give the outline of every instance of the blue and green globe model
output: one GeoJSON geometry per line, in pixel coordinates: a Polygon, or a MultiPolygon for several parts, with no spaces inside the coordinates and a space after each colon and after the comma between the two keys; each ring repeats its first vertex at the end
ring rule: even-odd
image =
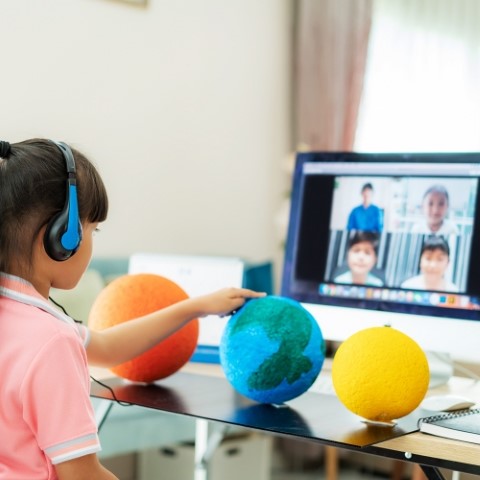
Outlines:
{"type": "Polygon", "coordinates": [[[236,390],[243,395],[258,402],[279,404],[299,396],[309,388],[318,376],[323,364],[325,353],[325,343],[320,329],[313,316],[297,302],[283,297],[269,296],[249,301],[231,317],[223,333],[220,345],[220,360],[227,379],[236,390]]]}

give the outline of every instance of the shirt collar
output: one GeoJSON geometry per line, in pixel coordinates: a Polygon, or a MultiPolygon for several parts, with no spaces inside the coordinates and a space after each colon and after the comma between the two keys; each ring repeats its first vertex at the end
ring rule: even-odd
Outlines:
{"type": "Polygon", "coordinates": [[[31,283],[26,280],[16,276],[2,272],[0,272],[0,296],[12,299],[24,304],[36,307],[50,314],[56,318],[69,324],[75,325],[74,320],[61,312],[47,301],[34,287],[31,283]]]}

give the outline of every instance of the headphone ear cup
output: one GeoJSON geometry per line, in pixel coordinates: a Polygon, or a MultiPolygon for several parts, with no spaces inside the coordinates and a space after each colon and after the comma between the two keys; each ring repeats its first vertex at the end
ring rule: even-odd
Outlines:
{"type": "Polygon", "coordinates": [[[51,259],[58,261],[63,261],[68,259],[78,250],[82,237],[82,227],[79,219],[78,206],[76,191],[76,186],[67,182],[67,197],[63,210],[54,216],[47,225],[44,237],[44,248],[51,259]]]}
{"type": "Polygon", "coordinates": [[[65,214],[65,210],[64,210],[53,217],[47,226],[44,236],[44,246],[46,251],[50,258],[57,261],[62,261],[68,259],[73,253],[73,251],[64,248],[61,241],[61,237],[65,231],[65,227],[68,221],[65,214]]]}

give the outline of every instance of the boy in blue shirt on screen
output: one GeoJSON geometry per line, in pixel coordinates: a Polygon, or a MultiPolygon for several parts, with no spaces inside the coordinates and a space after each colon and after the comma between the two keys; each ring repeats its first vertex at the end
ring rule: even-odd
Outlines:
{"type": "Polygon", "coordinates": [[[351,210],[348,220],[347,229],[352,230],[366,231],[381,232],[383,229],[383,211],[377,206],[372,203],[373,192],[373,185],[370,183],[365,183],[362,188],[361,193],[363,203],[351,210]]]}

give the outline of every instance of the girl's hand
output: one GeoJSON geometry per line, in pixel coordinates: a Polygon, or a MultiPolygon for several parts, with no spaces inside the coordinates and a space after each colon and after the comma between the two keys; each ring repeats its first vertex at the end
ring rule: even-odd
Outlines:
{"type": "Polygon", "coordinates": [[[258,298],[266,296],[266,293],[262,292],[258,292],[248,289],[230,287],[202,296],[196,298],[191,300],[196,301],[196,307],[198,310],[198,316],[201,317],[213,314],[224,316],[230,314],[234,311],[243,306],[246,300],[250,298],[258,298]]]}

